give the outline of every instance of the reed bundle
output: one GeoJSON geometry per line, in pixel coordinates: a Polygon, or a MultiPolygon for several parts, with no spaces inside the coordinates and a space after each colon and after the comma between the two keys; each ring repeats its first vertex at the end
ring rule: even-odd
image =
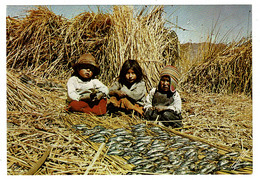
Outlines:
{"type": "Polygon", "coordinates": [[[215,56],[206,56],[199,64],[195,64],[187,73],[181,83],[182,87],[189,91],[206,91],[210,92],[227,94],[228,93],[244,93],[252,96],[252,39],[248,39],[242,38],[239,42],[233,43],[220,52],[215,56]],[[211,57],[209,59],[206,57],[211,57]]]}
{"type": "Polygon", "coordinates": [[[114,8],[112,17],[113,21],[113,25],[108,42],[108,46],[107,53],[109,62],[113,62],[108,67],[108,72],[113,74],[108,78],[110,79],[119,75],[120,69],[125,60],[130,59],[134,59],[139,62],[147,78],[147,83],[148,89],[156,85],[159,80],[159,74],[162,68],[167,64],[175,64],[178,60],[178,40],[175,33],[164,27],[165,21],[163,18],[163,6],[158,6],[151,10],[151,12],[143,15],[144,9],[139,14],[135,15],[133,9],[126,6],[115,6],[114,8]]]}

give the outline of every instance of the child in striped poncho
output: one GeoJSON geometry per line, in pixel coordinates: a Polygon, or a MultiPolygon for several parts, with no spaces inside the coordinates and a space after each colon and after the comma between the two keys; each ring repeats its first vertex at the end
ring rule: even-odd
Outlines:
{"type": "Polygon", "coordinates": [[[177,85],[180,74],[176,67],[168,65],[162,71],[160,75],[160,81],[157,87],[152,89],[147,96],[146,99],[144,107],[145,113],[144,115],[146,119],[151,120],[156,120],[160,121],[166,126],[171,126],[175,128],[181,127],[182,126],[181,105],[181,98],[179,94],[176,90],[177,85]]]}

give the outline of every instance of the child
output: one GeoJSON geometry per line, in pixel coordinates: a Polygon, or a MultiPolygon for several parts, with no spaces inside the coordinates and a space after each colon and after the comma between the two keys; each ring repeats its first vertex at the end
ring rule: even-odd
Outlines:
{"type": "Polygon", "coordinates": [[[133,110],[137,112],[141,115],[143,115],[143,107],[145,98],[146,90],[145,82],[143,80],[144,75],[140,66],[136,60],[129,60],[125,61],[120,72],[119,78],[109,90],[109,94],[110,98],[108,104],[108,109],[112,112],[116,110],[120,110],[124,111],[129,112],[133,110]]]}
{"type": "Polygon", "coordinates": [[[162,121],[163,124],[167,126],[171,126],[175,128],[180,127],[182,126],[181,107],[181,99],[179,94],[176,90],[176,87],[178,83],[178,79],[180,75],[179,72],[176,67],[168,65],[162,71],[160,75],[160,81],[158,87],[151,90],[146,98],[145,107],[144,105],[145,113],[145,118],[151,120],[155,120],[162,121]]]}
{"type": "Polygon", "coordinates": [[[79,57],[77,62],[73,65],[74,73],[69,79],[67,83],[69,106],[68,110],[73,111],[83,112],[88,114],[92,113],[98,115],[102,115],[106,113],[107,107],[106,109],[107,101],[106,97],[109,91],[107,87],[97,79],[94,77],[100,73],[100,69],[97,63],[96,65],[95,58],[90,54],[85,54],[79,57]]]}

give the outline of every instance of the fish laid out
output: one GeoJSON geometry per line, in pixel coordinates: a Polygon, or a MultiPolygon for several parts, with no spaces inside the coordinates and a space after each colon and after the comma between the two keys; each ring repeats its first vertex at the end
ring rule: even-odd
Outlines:
{"type": "Polygon", "coordinates": [[[106,143],[107,151],[107,155],[112,156],[120,156],[126,159],[128,164],[133,164],[134,168],[128,174],[186,174],[213,174],[217,171],[224,170],[237,170],[246,167],[251,167],[252,163],[250,162],[238,160],[239,152],[230,152],[223,155],[218,152],[218,149],[202,142],[193,141],[187,138],[175,134],[171,132],[167,132],[157,126],[153,126],[149,127],[143,123],[130,126],[130,129],[123,128],[111,129],[107,129],[102,126],[96,126],[92,128],[87,128],[87,125],[83,124],[73,125],[72,128],[81,132],[81,135],[87,136],[86,140],[96,143],[106,143]]]}

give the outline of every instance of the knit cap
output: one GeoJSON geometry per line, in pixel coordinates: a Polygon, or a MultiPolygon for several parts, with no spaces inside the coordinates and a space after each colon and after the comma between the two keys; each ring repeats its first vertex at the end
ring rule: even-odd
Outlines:
{"type": "Polygon", "coordinates": [[[100,71],[99,65],[96,62],[95,58],[89,53],[88,54],[84,54],[80,56],[80,57],[73,66],[72,66],[75,71],[76,71],[77,67],[81,66],[82,65],[92,65],[95,69],[95,75],[98,75],[100,71]]]}
{"type": "Polygon", "coordinates": [[[175,91],[179,81],[180,76],[180,72],[179,71],[176,67],[169,65],[168,65],[164,67],[161,72],[160,77],[160,78],[167,75],[168,76],[170,77],[170,88],[171,92],[174,92],[175,91]]]}

